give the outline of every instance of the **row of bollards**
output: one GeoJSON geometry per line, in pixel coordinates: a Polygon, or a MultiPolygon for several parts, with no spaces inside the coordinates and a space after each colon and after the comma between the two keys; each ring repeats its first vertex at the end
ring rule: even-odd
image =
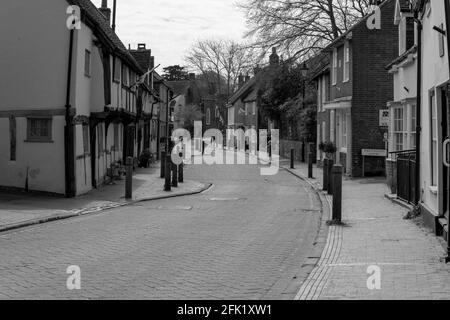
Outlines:
{"type": "MultiPolygon", "coordinates": [[[[312,147],[310,143],[309,145],[308,158],[308,177],[309,179],[313,179],[314,178],[313,171],[313,156],[312,147]]],[[[295,149],[292,148],[291,151],[290,163],[290,167],[291,169],[295,169],[295,149]]]]}
{"type": "MultiPolygon", "coordinates": [[[[342,165],[335,165],[333,159],[325,159],[323,169],[323,190],[334,197],[333,198],[332,221],[335,223],[342,223],[342,183],[343,169],[342,165]]],[[[313,170],[313,152],[310,144],[308,151],[308,179],[314,179],[313,170]]],[[[295,149],[291,148],[290,169],[295,169],[295,149]]]]}

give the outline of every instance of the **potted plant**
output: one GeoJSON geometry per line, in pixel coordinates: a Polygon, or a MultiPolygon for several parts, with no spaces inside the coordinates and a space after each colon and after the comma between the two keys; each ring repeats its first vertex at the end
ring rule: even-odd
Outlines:
{"type": "Polygon", "coordinates": [[[337,152],[337,148],[333,142],[325,141],[327,142],[321,142],[319,145],[319,150],[320,150],[325,153],[326,153],[326,158],[328,159],[332,159],[334,158],[334,154],[337,152]]]}

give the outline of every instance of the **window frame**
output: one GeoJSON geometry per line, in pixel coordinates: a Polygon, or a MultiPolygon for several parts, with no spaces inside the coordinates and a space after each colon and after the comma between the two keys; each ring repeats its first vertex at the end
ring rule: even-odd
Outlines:
{"type": "Polygon", "coordinates": [[[24,142],[41,143],[53,143],[53,118],[50,116],[34,116],[30,117],[27,117],[27,138],[24,142]],[[31,135],[32,133],[31,127],[34,120],[47,121],[48,125],[48,134],[45,136],[40,136],[34,137],[31,135]]]}
{"type": "Polygon", "coordinates": [[[82,127],[83,145],[83,152],[86,157],[88,154],[89,156],[90,152],[89,127],[87,124],[83,124],[82,127]]]}
{"type": "Polygon", "coordinates": [[[206,113],[206,125],[211,125],[211,112],[210,108],[207,108],[206,113]]]}
{"type": "Polygon", "coordinates": [[[91,65],[92,58],[91,51],[87,49],[85,49],[85,56],[84,71],[84,75],[89,78],[91,77],[91,69],[92,63],[91,65]]]}
{"type": "Polygon", "coordinates": [[[393,151],[397,152],[398,151],[404,151],[405,147],[405,110],[404,105],[400,105],[402,106],[397,106],[392,109],[393,117],[393,126],[392,130],[393,138],[393,151]],[[401,115],[399,116],[396,111],[401,111],[401,115]],[[401,140],[401,145],[400,147],[399,141],[401,140]],[[397,124],[401,124],[398,127],[397,124]],[[401,138],[401,139],[397,139],[397,138],[401,138]]]}
{"type": "Polygon", "coordinates": [[[436,96],[433,90],[430,94],[430,150],[430,170],[431,186],[438,186],[439,180],[438,170],[439,164],[439,153],[438,155],[439,142],[438,111],[437,102],[435,98],[436,96]]]}
{"type": "Polygon", "coordinates": [[[337,83],[337,79],[338,61],[338,53],[337,48],[335,48],[333,49],[332,66],[332,85],[336,85],[337,83]]]}
{"type": "Polygon", "coordinates": [[[113,62],[114,66],[113,67],[113,82],[118,83],[120,83],[121,82],[121,62],[119,58],[115,57],[112,58],[114,59],[113,62]],[[117,71],[119,71],[120,69],[120,72],[117,71]],[[119,77],[116,77],[117,76],[119,77]]]}
{"type": "Polygon", "coordinates": [[[343,75],[343,83],[351,81],[350,80],[350,45],[348,40],[347,40],[344,45],[344,56],[343,75]]]}

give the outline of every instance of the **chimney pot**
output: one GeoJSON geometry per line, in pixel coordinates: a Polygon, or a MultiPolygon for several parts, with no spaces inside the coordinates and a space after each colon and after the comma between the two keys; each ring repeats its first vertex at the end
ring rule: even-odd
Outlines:
{"type": "Polygon", "coordinates": [[[108,5],[107,0],[102,0],[102,4],[100,9],[99,7],[99,10],[103,15],[110,26],[111,20],[111,9],[108,8],[108,5]]]}
{"type": "Polygon", "coordinates": [[[138,46],[138,50],[146,50],[146,44],[144,43],[139,43],[138,46]]]}

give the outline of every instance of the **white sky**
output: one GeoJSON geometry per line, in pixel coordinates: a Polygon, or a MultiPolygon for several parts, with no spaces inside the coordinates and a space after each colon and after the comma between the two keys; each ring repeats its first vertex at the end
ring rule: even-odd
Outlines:
{"type": "MultiPolygon", "coordinates": [[[[161,64],[160,72],[163,67],[176,64],[185,65],[184,59],[189,49],[196,40],[208,38],[226,38],[238,40],[242,39],[246,29],[244,15],[234,6],[235,0],[117,0],[117,11],[116,32],[126,46],[131,43],[132,48],[136,48],[138,43],[146,43],[148,48],[152,48],[152,53],[155,57],[156,65],[161,64]]],[[[101,7],[101,0],[91,0],[97,7],[101,7]]],[[[113,0],[108,0],[108,5],[112,10],[113,0]]]]}

